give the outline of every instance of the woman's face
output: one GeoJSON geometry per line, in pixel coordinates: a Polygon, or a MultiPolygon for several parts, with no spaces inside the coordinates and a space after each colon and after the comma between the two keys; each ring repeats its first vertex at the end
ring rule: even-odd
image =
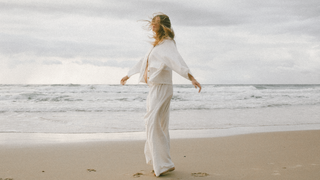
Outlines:
{"type": "Polygon", "coordinates": [[[154,21],[155,22],[152,22],[151,26],[152,24],[152,31],[157,32],[159,30],[160,24],[160,17],[156,17],[154,21]]]}

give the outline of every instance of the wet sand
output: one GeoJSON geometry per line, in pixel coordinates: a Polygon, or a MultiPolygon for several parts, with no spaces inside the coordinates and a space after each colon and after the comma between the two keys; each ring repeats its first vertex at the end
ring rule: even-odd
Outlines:
{"type": "MultiPolygon", "coordinates": [[[[320,130],[277,132],[240,135],[225,137],[208,138],[186,139],[173,139],[171,142],[171,155],[176,167],[176,170],[166,175],[158,178],[169,179],[203,179],[230,180],[234,179],[257,180],[272,180],[290,180],[309,180],[320,179],[320,130]]],[[[83,180],[118,179],[153,179],[152,167],[145,164],[144,154],[143,153],[144,141],[104,141],[99,142],[68,143],[34,144],[0,144],[0,179],[4,180],[10,178],[14,180],[51,180],[55,179],[64,180],[68,180],[79,179],[83,180]]]]}

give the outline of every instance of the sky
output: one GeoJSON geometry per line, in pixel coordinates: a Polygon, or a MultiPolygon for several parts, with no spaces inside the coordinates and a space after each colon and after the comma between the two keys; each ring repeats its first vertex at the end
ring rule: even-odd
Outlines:
{"type": "MultiPolygon", "coordinates": [[[[151,45],[150,33],[142,27],[146,24],[142,21],[150,18],[154,12],[163,12],[169,16],[176,35],[175,39],[178,50],[188,65],[196,79],[202,84],[320,84],[320,0],[270,0],[266,1],[248,0],[112,0],[24,0],[0,0],[0,84],[119,84],[121,78],[125,76],[130,68],[146,54],[151,45]]],[[[174,72],[173,80],[175,84],[186,84],[191,83],[174,72]]],[[[138,84],[138,75],[134,75],[128,80],[128,84],[138,84]]]]}

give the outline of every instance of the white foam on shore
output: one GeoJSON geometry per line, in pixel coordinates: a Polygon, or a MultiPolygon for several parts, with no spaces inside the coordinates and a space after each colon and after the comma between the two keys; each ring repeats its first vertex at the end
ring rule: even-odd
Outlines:
{"type": "MultiPolygon", "coordinates": [[[[120,141],[145,140],[144,123],[141,117],[144,114],[138,113],[118,113],[114,112],[113,114],[97,113],[93,113],[87,116],[88,120],[84,120],[79,123],[79,117],[82,117],[82,113],[69,115],[68,118],[58,114],[47,115],[47,119],[42,112],[40,119],[31,121],[30,118],[22,116],[20,123],[16,123],[16,125],[11,127],[10,118],[2,120],[0,131],[0,146],[5,145],[21,145],[38,144],[71,143],[92,142],[107,141],[120,141]],[[39,129],[36,129],[29,126],[32,121],[39,129]],[[21,127],[22,131],[16,131],[21,127]],[[125,131],[119,131],[120,128],[125,131]],[[116,132],[110,130],[117,130],[116,132]],[[53,129],[53,131],[48,130],[53,129]]],[[[241,109],[233,110],[225,109],[219,110],[179,111],[175,111],[170,114],[170,134],[172,139],[183,138],[205,138],[227,136],[255,133],[285,131],[314,130],[320,130],[320,106],[294,106],[290,107],[280,107],[253,109],[241,109]]]]}
{"type": "MultiPolygon", "coordinates": [[[[22,146],[51,144],[72,143],[102,142],[115,141],[137,141],[146,139],[145,132],[133,132],[129,133],[103,133],[81,134],[66,134],[44,133],[0,133],[0,146],[14,145],[22,146]]],[[[300,125],[298,126],[276,126],[254,127],[241,127],[225,129],[215,129],[193,130],[171,130],[170,133],[171,139],[177,139],[200,138],[209,138],[229,136],[245,134],[259,133],[272,132],[293,131],[310,130],[320,130],[320,125],[300,125]]]]}
{"type": "MultiPolygon", "coordinates": [[[[88,113],[84,112],[62,113],[47,113],[41,112],[39,113],[25,113],[6,116],[0,116],[0,133],[40,133],[73,134],[109,133],[145,132],[144,112],[96,112],[88,113]]],[[[228,109],[206,110],[171,111],[170,114],[169,126],[170,130],[187,130],[210,129],[227,129],[241,127],[289,126],[310,125],[320,125],[320,106],[290,106],[288,107],[251,108],[247,109],[228,109]]]]}

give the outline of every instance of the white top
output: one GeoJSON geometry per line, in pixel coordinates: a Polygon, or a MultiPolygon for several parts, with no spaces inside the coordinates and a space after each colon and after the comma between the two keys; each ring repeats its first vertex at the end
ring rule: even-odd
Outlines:
{"type": "Polygon", "coordinates": [[[139,82],[146,83],[144,78],[145,68],[146,70],[147,61],[148,59],[148,74],[147,72],[148,79],[148,83],[161,84],[172,84],[172,70],[173,70],[180,75],[185,78],[189,80],[188,73],[192,75],[188,67],[183,59],[179,53],[177,49],[174,41],[170,39],[165,39],[159,44],[151,48],[145,56],[134,66],[129,70],[127,76],[130,77],[135,74],[140,73],[139,82]]]}

